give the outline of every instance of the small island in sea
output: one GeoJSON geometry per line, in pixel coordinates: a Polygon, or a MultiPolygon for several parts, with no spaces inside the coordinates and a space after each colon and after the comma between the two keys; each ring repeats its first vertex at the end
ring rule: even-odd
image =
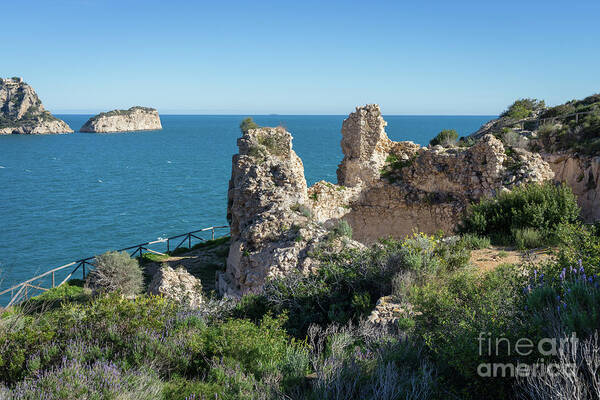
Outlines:
{"type": "Polygon", "coordinates": [[[72,133],[73,131],[65,122],[53,116],[49,111],[45,110],[40,99],[32,87],[25,83],[21,77],[14,77],[12,78],[0,78],[0,135],[5,134],[45,134],[72,133]]]}
{"type": "Polygon", "coordinates": [[[138,106],[134,106],[126,110],[116,110],[101,113],[89,119],[80,129],[81,132],[106,133],[151,130],[158,130],[162,129],[160,118],[157,110],[152,108],[138,106]]]}

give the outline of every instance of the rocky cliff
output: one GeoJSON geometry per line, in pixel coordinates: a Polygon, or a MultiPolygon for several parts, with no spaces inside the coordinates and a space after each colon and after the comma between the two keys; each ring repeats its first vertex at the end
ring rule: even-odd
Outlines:
{"type": "Polygon", "coordinates": [[[159,115],[156,109],[136,106],[125,110],[115,110],[108,112],[99,114],[91,118],[81,127],[80,132],[86,132],[105,133],[150,130],[160,130],[162,127],[159,115]]]}
{"type": "Polygon", "coordinates": [[[65,122],[55,117],[49,112],[45,110],[39,98],[32,87],[27,84],[20,78],[12,78],[4,79],[0,78],[0,134],[41,134],[72,133],[73,131],[65,122]]]}
{"type": "Polygon", "coordinates": [[[485,135],[471,147],[422,147],[411,142],[392,142],[385,132],[386,124],[377,105],[368,105],[357,109],[343,122],[341,143],[344,157],[337,171],[338,183],[319,182],[310,188],[306,187],[302,162],[292,149],[290,134],[282,128],[262,128],[250,130],[238,140],[239,154],[234,156],[229,191],[228,215],[231,223],[232,243],[225,273],[219,277],[220,292],[236,295],[259,289],[268,277],[284,274],[293,269],[308,272],[319,265],[317,254],[338,235],[340,225],[349,224],[355,240],[345,238],[333,246],[359,246],[373,242],[382,237],[402,238],[415,230],[432,233],[442,230],[451,233],[470,202],[523,183],[544,181],[554,178],[553,170],[539,155],[522,149],[508,151],[500,140],[491,135],[485,135]]]}

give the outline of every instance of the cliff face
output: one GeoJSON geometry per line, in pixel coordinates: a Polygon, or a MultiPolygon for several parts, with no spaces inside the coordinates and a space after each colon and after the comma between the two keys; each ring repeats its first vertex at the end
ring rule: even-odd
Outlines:
{"type": "Polygon", "coordinates": [[[547,153],[542,155],[555,173],[555,180],[559,182],[563,182],[570,186],[574,193],[577,197],[578,203],[582,210],[582,216],[586,221],[591,222],[600,220],[600,156],[589,156],[566,152],[562,153],[547,153]]]}
{"type": "Polygon", "coordinates": [[[268,277],[284,274],[293,269],[308,272],[318,266],[318,260],[312,255],[335,237],[335,228],[343,220],[352,227],[354,241],[346,238],[335,246],[359,247],[383,237],[402,238],[415,230],[432,233],[442,230],[451,233],[470,202],[526,182],[539,182],[553,178],[554,174],[550,167],[539,155],[522,150],[507,153],[501,141],[488,134],[471,147],[422,147],[411,142],[392,142],[384,131],[386,124],[377,105],[368,105],[357,109],[343,123],[341,140],[344,157],[338,169],[338,185],[322,181],[307,190],[302,163],[291,147],[291,135],[281,128],[262,128],[249,131],[238,140],[239,154],[234,156],[229,192],[228,216],[231,222],[232,243],[225,273],[219,277],[220,292],[235,295],[259,289],[268,277]]]}
{"type": "Polygon", "coordinates": [[[82,132],[93,132],[98,133],[119,132],[149,130],[158,130],[162,129],[160,118],[157,110],[150,108],[136,106],[132,107],[127,110],[115,110],[105,113],[101,113],[91,118],[84,124],[80,130],[82,132]]]}
{"type": "Polygon", "coordinates": [[[41,101],[31,86],[25,83],[19,78],[13,78],[9,79],[0,79],[0,134],[39,134],[72,133],[73,131],[65,122],[55,117],[49,112],[44,109],[41,101]]]}

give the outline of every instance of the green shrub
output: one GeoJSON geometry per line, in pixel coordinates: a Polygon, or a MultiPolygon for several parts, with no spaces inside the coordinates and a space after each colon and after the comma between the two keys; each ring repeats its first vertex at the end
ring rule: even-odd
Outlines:
{"type": "Polygon", "coordinates": [[[224,398],[224,388],[220,385],[215,383],[196,380],[190,380],[180,377],[176,377],[164,385],[162,396],[163,400],[199,399],[205,398],[208,399],[215,399],[224,398]]]}
{"type": "Polygon", "coordinates": [[[516,243],[514,233],[526,228],[531,228],[540,232],[543,236],[545,242],[551,241],[555,230],[559,225],[576,221],[579,216],[579,209],[574,195],[569,187],[563,184],[558,186],[548,182],[543,184],[531,184],[518,187],[509,192],[502,192],[494,199],[482,199],[479,203],[472,205],[464,217],[459,228],[459,232],[488,236],[495,242],[501,244],[509,244],[504,242],[516,243]]]}
{"type": "Polygon", "coordinates": [[[507,110],[501,113],[500,117],[508,117],[514,119],[521,119],[526,118],[532,115],[534,111],[545,108],[545,102],[541,100],[529,98],[517,99],[513,104],[509,106],[507,110]]]}
{"type": "Polygon", "coordinates": [[[526,249],[531,249],[535,248],[542,247],[545,243],[542,233],[538,230],[533,228],[524,228],[522,229],[516,229],[513,233],[513,238],[514,236],[516,246],[521,250],[526,249]]]}
{"type": "Polygon", "coordinates": [[[465,246],[467,248],[473,250],[480,249],[484,249],[490,247],[491,243],[489,238],[480,236],[473,234],[466,234],[461,236],[461,241],[465,246]]]}
{"type": "Polygon", "coordinates": [[[353,232],[352,228],[347,221],[343,220],[339,220],[333,228],[331,233],[333,238],[345,237],[352,238],[353,232]]]}
{"type": "Polygon", "coordinates": [[[558,227],[556,231],[556,235],[559,246],[558,262],[554,272],[554,277],[557,277],[559,273],[556,269],[569,268],[581,262],[587,266],[590,274],[600,274],[600,232],[595,226],[586,226],[580,223],[574,224],[565,224],[558,227]]]}
{"type": "Polygon", "coordinates": [[[527,148],[527,139],[518,133],[512,130],[508,130],[502,134],[502,140],[505,145],[514,148],[527,148]]]}
{"type": "Polygon", "coordinates": [[[455,129],[444,129],[429,142],[431,146],[439,145],[446,146],[453,144],[457,142],[459,136],[455,129]]]}
{"type": "Polygon", "coordinates": [[[554,279],[545,276],[543,272],[535,270],[531,275],[530,282],[526,289],[527,294],[526,309],[527,322],[530,333],[540,338],[545,337],[558,337],[575,333],[579,339],[584,339],[594,334],[600,325],[600,289],[597,275],[590,272],[595,268],[587,270],[583,263],[578,263],[575,267],[563,268],[558,276],[554,279]]]}
{"type": "Polygon", "coordinates": [[[143,285],[143,276],[142,271],[136,259],[132,259],[127,252],[113,252],[105,253],[96,257],[94,262],[95,266],[88,276],[87,281],[87,285],[94,290],[98,292],[112,292],[117,291],[127,296],[134,295],[141,292],[143,285]]]}
{"type": "Polygon", "coordinates": [[[220,324],[208,327],[200,332],[198,336],[192,340],[192,348],[198,348],[200,353],[209,360],[222,360],[228,363],[239,364],[245,372],[250,373],[259,378],[270,372],[276,371],[280,362],[285,358],[289,341],[287,334],[282,327],[287,318],[283,315],[276,319],[266,315],[258,325],[243,319],[232,319],[220,324]]]}
{"type": "Polygon", "coordinates": [[[64,283],[63,285],[49,290],[24,302],[21,307],[29,312],[33,311],[37,312],[46,311],[50,309],[59,307],[61,303],[74,302],[87,302],[90,298],[89,290],[84,289],[84,282],[78,279],[74,279],[64,283]]]}
{"type": "Polygon", "coordinates": [[[477,373],[478,364],[485,362],[507,362],[501,357],[480,355],[478,338],[481,332],[491,333],[491,337],[513,337],[515,330],[514,323],[520,309],[521,299],[519,293],[524,284],[519,270],[508,264],[483,273],[469,268],[428,280],[421,286],[414,286],[408,298],[418,312],[415,316],[415,333],[424,343],[436,365],[443,381],[451,393],[460,394],[459,398],[505,398],[510,391],[511,380],[480,378],[477,373]]]}
{"type": "Polygon", "coordinates": [[[256,124],[251,117],[247,117],[241,122],[240,127],[242,134],[246,134],[249,130],[259,128],[259,125],[256,124]]]}

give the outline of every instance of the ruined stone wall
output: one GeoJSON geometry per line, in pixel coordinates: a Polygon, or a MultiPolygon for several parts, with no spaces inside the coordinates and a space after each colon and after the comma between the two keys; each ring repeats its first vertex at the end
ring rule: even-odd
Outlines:
{"type": "Polygon", "coordinates": [[[221,293],[237,295],[260,289],[267,278],[286,274],[293,270],[308,272],[318,267],[319,261],[313,254],[326,248],[338,251],[344,247],[359,247],[385,237],[401,238],[415,231],[434,233],[440,230],[451,233],[470,202],[526,182],[539,182],[553,178],[554,173],[540,155],[521,150],[507,154],[501,141],[490,135],[485,135],[472,147],[422,147],[411,142],[391,142],[385,132],[386,124],[377,105],[368,105],[357,109],[343,122],[341,143],[344,157],[338,168],[338,184],[321,181],[310,188],[306,187],[302,162],[292,149],[292,136],[282,128],[262,128],[251,130],[238,139],[239,154],[233,157],[229,194],[228,215],[231,222],[232,243],[225,272],[219,276],[218,287],[221,293]],[[343,219],[350,224],[356,241],[332,236],[332,229],[343,219]]]}
{"type": "MultiPolygon", "coordinates": [[[[351,209],[343,215],[353,228],[354,238],[364,243],[371,243],[382,237],[402,238],[416,230],[428,233],[434,233],[440,230],[451,233],[470,202],[526,182],[539,182],[553,178],[553,172],[538,154],[520,150],[508,156],[501,141],[488,134],[471,147],[422,147],[410,142],[391,142],[384,131],[386,124],[376,104],[359,108],[344,121],[342,146],[345,156],[338,170],[339,184],[352,184],[359,192],[348,198],[349,203],[341,206],[351,209]],[[355,176],[348,176],[352,172],[356,172],[355,176]]],[[[317,215],[327,215],[322,210],[317,215]]]]}
{"type": "Polygon", "coordinates": [[[228,195],[228,218],[230,222],[232,239],[225,272],[217,276],[217,287],[220,293],[232,296],[237,296],[260,289],[269,277],[281,276],[294,271],[309,272],[319,264],[310,256],[319,250],[326,241],[328,246],[343,245],[355,246],[360,245],[348,239],[329,237],[329,228],[315,219],[308,203],[308,194],[302,161],[292,149],[292,136],[282,128],[260,128],[248,131],[238,141],[239,153],[233,157],[232,172],[228,195]]]}

